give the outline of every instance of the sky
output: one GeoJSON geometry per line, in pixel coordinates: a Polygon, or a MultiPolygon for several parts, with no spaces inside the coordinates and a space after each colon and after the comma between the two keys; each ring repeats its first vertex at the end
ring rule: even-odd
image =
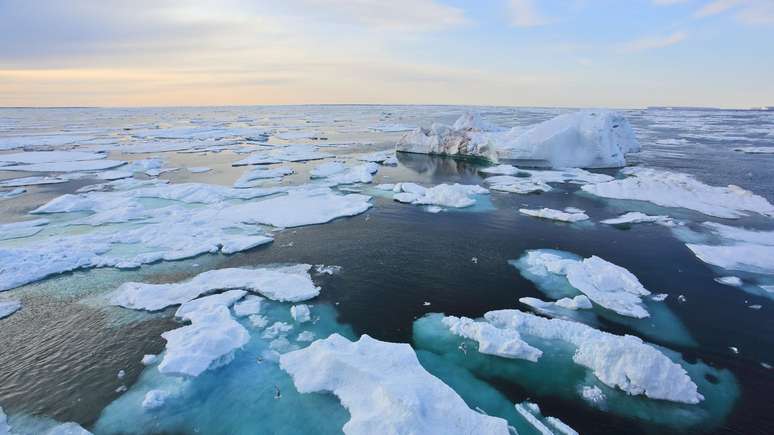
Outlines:
{"type": "Polygon", "coordinates": [[[447,104],[586,107],[706,106],[743,108],[774,105],[774,0],[201,0],[0,0],[0,106],[146,106],[363,103],[376,104],[447,104]]]}

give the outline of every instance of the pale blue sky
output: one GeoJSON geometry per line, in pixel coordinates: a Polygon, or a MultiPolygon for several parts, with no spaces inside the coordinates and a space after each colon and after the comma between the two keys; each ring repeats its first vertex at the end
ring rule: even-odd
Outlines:
{"type": "Polygon", "coordinates": [[[643,107],[649,105],[694,105],[732,107],[774,106],[774,0],[300,0],[268,1],[250,0],[0,0],[0,105],[200,105],[302,103],[416,103],[506,105],[643,107]]]}

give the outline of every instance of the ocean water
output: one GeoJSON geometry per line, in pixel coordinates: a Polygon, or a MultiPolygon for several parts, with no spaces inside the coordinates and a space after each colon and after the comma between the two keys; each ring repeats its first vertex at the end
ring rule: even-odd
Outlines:
{"type": "MultiPolygon", "coordinates": [[[[237,353],[232,364],[205,373],[167,412],[154,414],[137,409],[140,393],[166,381],[139,363],[144,354],[163,352],[162,332],[178,327],[171,309],[150,315],[108,306],[104,296],[125,281],[176,282],[214,268],[296,263],[339,265],[340,273],[313,276],[323,292],[311,302],[319,313],[318,338],[335,331],[352,338],[365,333],[380,340],[413,343],[425,368],[452,386],[469,404],[518,424],[509,404],[530,400],[540,404],[543,414],[558,417],[581,433],[719,433],[774,434],[770,395],[774,388],[774,323],[772,299],[715,282],[724,273],[698,260],[670,228],[646,224],[620,228],[598,222],[633,209],[659,215],[666,210],[649,203],[607,200],[580,193],[577,185],[561,184],[545,194],[525,195],[492,192],[472,208],[431,213],[420,207],[396,203],[367,185],[349,187],[374,195],[370,211],[350,218],[277,232],[273,243],[234,255],[205,255],[181,261],[156,263],[132,270],[96,269],[59,275],[1,293],[0,299],[21,299],[24,308],[0,322],[0,405],[15,423],[33,417],[76,422],[97,433],[260,433],[335,432],[349,416],[331,395],[294,395],[292,384],[276,367],[252,365],[262,346],[257,340],[237,353]],[[596,255],[632,271],[651,292],[669,294],[659,315],[642,322],[609,315],[596,317],[594,326],[611,333],[635,335],[667,349],[674,360],[696,363],[699,388],[711,392],[705,416],[698,418],[690,407],[648,404],[648,399],[620,397],[617,405],[601,411],[562,389],[584,375],[576,366],[547,365],[550,369],[536,371],[488,357],[466,359],[433,338],[432,328],[423,329],[431,312],[476,318],[493,309],[526,308],[517,301],[526,296],[547,299],[547,295],[510,263],[532,249],[557,249],[585,257],[596,255]],[[522,216],[518,208],[582,208],[591,218],[588,224],[565,224],[522,216]],[[281,401],[267,399],[277,384],[284,391],[281,401]],[[122,384],[130,389],[125,393],[115,392],[122,384]],[[249,414],[239,421],[238,408],[249,414]]],[[[430,106],[286,106],[254,107],[135,109],[0,109],[0,139],[36,136],[29,143],[70,135],[79,149],[106,149],[110,158],[133,160],[159,155],[172,167],[208,166],[212,171],[195,175],[183,169],[159,176],[174,183],[191,181],[230,185],[247,169],[230,165],[246,155],[232,152],[126,154],[121,150],[139,143],[192,142],[195,138],[137,139],[130,132],[157,127],[239,128],[260,127],[273,131],[266,144],[313,144],[341,158],[393,147],[402,130],[435,122],[451,123],[464,111],[475,110],[487,120],[503,126],[527,126],[563,113],[568,109],[430,106]]],[[[628,159],[630,164],[687,173],[710,185],[736,184],[774,202],[774,155],[741,153],[733,148],[774,145],[774,113],[745,111],[626,110],[644,150],[628,159]]],[[[419,155],[398,154],[398,167],[381,166],[372,184],[411,181],[426,185],[445,183],[483,184],[485,163],[419,155]]],[[[56,197],[99,181],[86,178],[59,184],[29,187],[22,197],[0,201],[0,224],[26,219],[29,211],[56,197]]],[[[707,221],[774,231],[772,219],[755,215],[731,221],[682,210],[669,210],[669,215],[695,224],[707,221]]],[[[285,164],[297,171],[282,184],[303,184],[317,161],[285,164]]],[[[32,175],[0,170],[0,180],[32,175]]],[[[73,146],[59,143],[37,149],[66,149],[73,146]]],[[[596,171],[616,175],[617,170],[596,171]]]]}

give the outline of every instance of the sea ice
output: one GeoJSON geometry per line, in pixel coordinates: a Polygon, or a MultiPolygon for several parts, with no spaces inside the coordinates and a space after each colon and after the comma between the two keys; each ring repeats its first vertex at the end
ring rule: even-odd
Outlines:
{"type": "Polygon", "coordinates": [[[646,201],[665,207],[682,208],[694,210],[707,215],[723,218],[738,218],[747,214],[746,212],[754,212],[768,216],[774,216],[774,207],[764,198],[737,186],[719,187],[707,185],[695,179],[690,175],[640,167],[630,167],[620,171],[626,178],[601,183],[584,185],[582,190],[600,197],[646,201]]]}
{"type": "Polygon", "coordinates": [[[334,393],[352,416],[342,429],[347,434],[402,433],[430,433],[461,434],[466,433],[509,434],[508,425],[504,419],[483,415],[470,409],[457,393],[435,377],[429,374],[420,364],[412,348],[407,344],[381,342],[364,334],[357,342],[351,342],[336,333],[324,340],[318,340],[306,348],[282,355],[279,366],[293,377],[295,387],[300,393],[327,392],[334,393]]]}
{"type": "Polygon", "coordinates": [[[448,316],[443,318],[444,324],[452,334],[478,342],[478,352],[508,358],[516,358],[536,362],[542,354],[540,350],[531,346],[522,339],[518,332],[514,331],[499,329],[486,322],[478,322],[465,317],[448,316]]]}
{"type": "Polygon", "coordinates": [[[98,160],[106,158],[107,154],[81,151],[27,151],[27,152],[4,154],[0,154],[0,162],[7,162],[15,164],[28,164],[51,163],[68,162],[94,160],[98,160]]]}
{"type": "Polygon", "coordinates": [[[16,189],[8,190],[4,190],[0,191],[0,200],[11,199],[19,196],[25,193],[27,189],[21,188],[14,188],[16,189]]]}
{"type": "Polygon", "coordinates": [[[0,187],[14,187],[38,185],[55,184],[65,183],[70,180],[59,177],[35,176],[30,176],[32,177],[15,178],[14,179],[0,180],[0,187]]]}
{"type": "Polygon", "coordinates": [[[462,208],[469,207],[475,204],[476,200],[472,195],[489,194],[488,190],[480,186],[475,185],[449,184],[442,184],[427,188],[411,183],[398,183],[392,190],[397,193],[392,197],[396,201],[418,205],[433,205],[441,207],[462,208]]]}
{"type": "Polygon", "coordinates": [[[3,171],[47,172],[61,172],[100,171],[115,168],[126,164],[126,161],[110,160],[84,160],[80,161],[68,161],[44,163],[8,166],[2,167],[3,171]]]}
{"type": "Polygon", "coordinates": [[[290,307],[290,313],[295,322],[302,323],[310,321],[311,319],[310,309],[308,305],[304,304],[298,304],[290,307]]]}
{"type": "Polygon", "coordinates": [[[238,303],[234,307],[234,314],[239,317],[251,316],[260,313],[261,305],[264,300],[265,299],[261,297],[256,295],[248,295],[244,300],[238,303]]]}
{"type": "Polygon", "coordinates": [[[167,343],[163,358],[158,367],[159,372],[166,374],[181,375],[196,377],[212,366],[220,366],[229,362],[234,351],[249,342],[250,336],[246,329],[231,316],[228,307],[246,293],[242,291],[231,291],[230,294],[218,294],[187,302],[180,306],[175,315],[191,322],[191,324],[162,334],[167,343]]]}
{"type": "Polygon", "coordinates": [[[262,166],[247,171],[234,183],[233,188],[250,188],[259,186],[264,180],[271,179],[279,179],[283,177],[294,173],[293,169],[286,167],[267,168],[262,166]]]}
{"type": "Polygon", "coordinates": [[[315,286],[308,273],[310,265],[301,264],[275,268],[247,269],[233,268],[217,269],[204,272],[185,282],[166,284],[151,284],[128,282],[121,285],[110,297],[111,304],[127,308],[154,311],[163,309],[171,305],[181,304],[190,301],[198,296],[219,290],[236,289],[243,289],[258,293],[272,300],[295,302],[311,299],[319,294],[320,288],[315,286]]]}
{"type": "Polygon", "coordinates": [[[758,231],[728,226],[715,223],[705,223],[704,225],[720,238],[720,244],[714,245],[698,243],[687,243],[687,247],[703,262],[725,269],[767,274],[774,274],[774,231],[758,231]]]}
{"type": "Polygon", "coordinates": [[[545,219],[554,220],[565,222],[575,222],[588,220],[589,216],[582,211],[580,212],[569,212],[547,208],[537,209],[527,209],[523,208],[518,211],[522,214],[545,219]]]}
{"type": "Polygon", "coordinates": [[[639,212],[628,212],[618,217],[602,220],[601,223],[611,225],[624,225],[642,223],[654,223],[670,227],[675,225],[675,221],[667,216],[658,215],[658,216],[649,215],[639,212]]]}
{"type": "Polygon", "coordinates": [[[21,309],[21,302],[14,300],[0,300],[0,320],[11,315],[20,309],[21,309]]]}
{"type": "Polygon", "coordinates": [[[536,160],[547,162],[551,167],[558,168],[578,167],[589,168],[598,168],[621,167],[626,165],[625,154],[640,151],[640,145],[627,119],[620,113],[604,110],[584,110],[577,112],[564,114],[534,126],[522,133],[517,129],[505,134],[497,143],[497,154],[501,159],[536,160]]]}
{"type": "Polygon", "coordinates": [[[191,173],[197,173],[195,174],[201,173],[205,173],[211,171],[211,168],[202,166],[198,166],[196,167],[188,167],[187,170],[191,173]]]}
{"type": "Polygon", "coordinates": [[[739,287],[743,285],[743,281],[738,277],[734,276],[723,276],[725,277],[721,277],[715,278],[715,281],[722,284],[735,287],[739,287]]]}
{"type": "Polygon", "coordinates": [[[467,157],[478,157],[494,161],[497,160],[495,146],[490,140],[488,135],[482,130],[487,127],[476,114],[465,114],[451,126],[435,123],[429,128],[420,127],[404,135],[396,144],[396,151],[401,152],[427,154],[434,154],[467,157]]]}
{"type": "Polygon", "coordinates": [[[317,147],[308,145],[293,145],[272,150],[268,152],[260,152],[252,154],[247,157],[232,164],[233,166],[252,165],[258,165],[288,162],[292,162],[316,160],[332,157],[332,155],[318,151],[317,147]]]}

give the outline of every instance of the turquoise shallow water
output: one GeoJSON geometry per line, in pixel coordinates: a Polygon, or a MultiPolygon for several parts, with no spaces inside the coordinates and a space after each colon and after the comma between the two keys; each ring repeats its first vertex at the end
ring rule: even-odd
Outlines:
{"type": "MultiPolygon", "coordinates": [[[[70,273],[0,294],[0,298],[20,298],[25,308],[0,323],[0,405],[10,415],[35,415],[77,422],[98,433],[129,432],[204,433],[261,433],[261,427],[289,434],[295,427],[333,433],[348,417],[335,399],[326,395],[299,396],[277,369],[254,362],[262,344],[257,340],[241,351],[230,365],[204,375],[166,415],[135,415],[121,409],[149,385],[160,381],[139,363],[143,355],[164,350],[160,334],[179,325],[171,318],[174,310],[148,315],[105,306],[104,295],[125,281],[174,282],[213,268],[286,263],[332,264],[342,266],[340,274],[313,276],[323,291],[312,303],[322,311],[319,330],[355,336],[366,333],[380,340],[414,343],[424,366],[457,390],[470,405],[515,420],[508,405],[530,399],[540,404],[545,414],[558,417],[582,433],[774,433],[774,421],[769,410],[774,374],[760,363],[774,363],[774,323],[771,316],[772,300],[714,282],[719,273],[695,258],[670,229],[652,224],[618,228],[596,223],[634,208],[654,213],[664,210],[649,204],[608,201],[578,193],[577,186],[566,184],[540,196],[493,193],[472,211],[431,214],[418,207],[394,203],[388,198],[374,197],[372,210],[358,216],[278,233],[273,244],[230,256],[209,255],[178,262],[156,264],[129,271],[97,270],[70,273]],[[653,293],[668,293],[663,316],[637,323],[609,316],[595,319],[596,326],[609,332],[633,334],[675,351],[674,358],[709,366],[700,376],[700,388],[715,388],[718,392],[708,404],[712,415],[688,425],[690,412],[678,418],[679,406],[660,410],[622,404],[623,411],[595,409],[539,380],[542,375],[568,388],[585,374],[568,366],[521,376],[518,366],[486,358],[463,361],[441,341],[426,341],[417,327],[428,312],[479,317],[489,310],[520,307],[519,297],[546,298],[544,292],[509,263],[531,249],[556,249],[584,256],[597,255],[632,271],[653,293]],[[593,225],[558,224],[517,214],[521,207],[582,208],[590,215],[593,225]],[[279,403],[271,397],[276,383],[284,394],[279,403]],[[127,394],[115,392],[122,384],[131,388],[127,394]],[[115,377],[119,369],[127,372],[125,379],[115,377]]],[[[694,174],[709,185],[737,184],[774,201],[774,157],[733,152],[731,147],[772,145],[771,137],[757,131],[774,128],[771,114],[735,112],[669,112],[637,111],[628,114],[646,151],[632,159],[632,163],[694,174]],[[682,138],[688,141],[677,146],[657,141],[682,138]]],[[[259,120],[282,112],[282,123],[306,124],[304,120],[322,119],[318,128],[329,129],[333,118],[366,127],[391,110],[400,123],[451,122],[462,109],[453,107],[345,108],[298,108],[230,108],[206,111],[200,109],[48,111],[35,114],[52,132],[73,119],[92,119],[101,128],[117,128],[124,123],[155,122],[201,117],[214,120],[244,117],[259,120]]],[[[398,168],[381,168],[374,182],[414,181],[429,185],[445,182],[482,184],[481,164],[415,155],[400,155],[398,168]]],[[[227,153],[205,155],[163,154],[172,163],[219,168],[208,174],[169,173],[161,178],[231,184],[243,170],[228,165],[241,157],[227,153]]],[[[1,203],[0,221],[12,221],[48,199],[91,182],[82,180],[31,189],[29,195],[1,203]]],[[[496,122],[526,124],[549,118],[559,110],[482,108],[482,115],[496,122]]],[[[355,137],[375,143],[358,149],[387,148],[396,136],[366,130],[355,137]]],[[[0,110],[2,125],[22,131],[27,114],[0,110]]],[[[773,230],[770,219],[749,216],[731,224],[773,230]]],[[[671,214],[694,222],[723,221],[683,210],[671,214]]],[[[291,164],[301,174],[315,164],[291,164]]],[[[0,179],[19,175],[0,172],[0,179]]]]}

